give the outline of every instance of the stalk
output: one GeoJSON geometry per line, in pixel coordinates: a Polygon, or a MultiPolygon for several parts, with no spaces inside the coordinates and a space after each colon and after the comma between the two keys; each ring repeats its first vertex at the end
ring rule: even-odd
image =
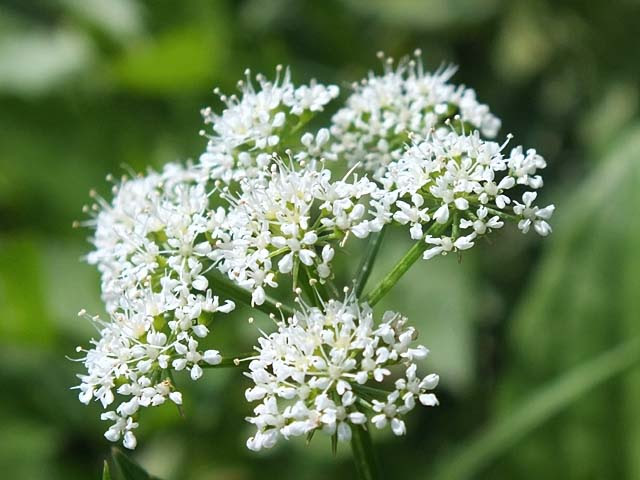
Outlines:
{"type": "Polygon", "coordinates": [[[211,284],[215,287],[214,291],[235,301],[246,305],[256,309],[268,315],[273,314],[279,316],[281,312],[286,317],[293,316],[294,310],[290,307],[276,300],[269,296],[266,297],[265,302],[261,305],[252,305],[251,296],[251,292],[237,285],[222,275],[215,273],[210,273],[207,277],[211,284]]]}
{"type": "MultiPolygon", "coordinates": [[[[379,302],[395,285],[400,279],[410,268],[429,246],[423,239],[415,243],[405,254],[387,275],[365,296],[364,301],[373,306],[379,302]]],[[[440,224],[434,223],[426,234],[431,235],[440,235],[450,224],[440,224]]]]}
{"type": "Polygon", "coordinates": [[[354,286],[354,292],[357,298],[360,298],[369,277],[382,242],[386,228],[386,225],[381,231],[372,234],[369,240],[366,253],[359,266],[357,275],[354,286]]]}
{"type": "Polygon", "coordinates": [[[351,445],[359,480],[381,480],[382,476],[380,468],[374,451],[370,433],[363,425],[353,425],[352,430],[351,445]]]}

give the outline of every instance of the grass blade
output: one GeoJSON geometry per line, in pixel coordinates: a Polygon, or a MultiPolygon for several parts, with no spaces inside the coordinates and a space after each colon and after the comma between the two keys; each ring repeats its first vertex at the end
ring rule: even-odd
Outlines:
{"type": "Polygon", "coordinates": [[[433,473],[424,477],[433,479],[452,480],[474,478],[493,461],[526,435],[596,386],[622,373],[640,361],[640,338],[636,338],[614,348],[589,361],[582,363],[530,396],[528,400],[515,409],[509,417],[497,420],[475,436],[460,450],[437,465],[433,473]]]}

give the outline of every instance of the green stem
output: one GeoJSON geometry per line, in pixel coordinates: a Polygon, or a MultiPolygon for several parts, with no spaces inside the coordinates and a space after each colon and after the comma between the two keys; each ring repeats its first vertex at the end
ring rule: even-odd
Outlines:
{"type": "Polygon", "coordinates": [[[281,313],[287,317],[293,316],[294,310],[290,307],[268,296],[266,297],[265,302],[261,305],[252,305],[251,296],[251,292],[237,285],[222,275],[215,273],[211,273],[206,276],[211,284],[215,293],[226,296],[235,301],[259,310],[268,315],[274,313],[277,317],[281,313]]]}
{"type": "MultiPolygon", "coordinates": [[[[415,243],[385,277],[365,296],[364,301],[373,306],[379,302],[393,287],[423,253],[429,246],[423,239],[415,243]]],[[[434,223],[429,229],[427,235],[440,235],[450,224],[442,224],[434,223]]]]}
{"type": "Polygon", "coordinates": [[[359,480],[380,480],[382,476],[376,456],[374,451],[370,433],[363,425],[353,425],[352,431],[351,445],[359,480]]]}
{"type": "Polygon", "coordinates": [[[370,275],[374,263],[382,243],[386,226],[379,232],[373,233],[370,237],[368,244],[366,253],[362,260],[358,269],[357,275],[354,286],[354,291],[356,298],[360,298],[363,290],[370,275]]]}
{"type": "Polygon", "coordinates": [[[394,267],[365,297],[364,301],[373,306],[379,302],[393,287],[399,280],[409,269],[418,258],[420,258],[428,246],[424,241],[419,241],[412,246],[402,258],[394,267]]]}

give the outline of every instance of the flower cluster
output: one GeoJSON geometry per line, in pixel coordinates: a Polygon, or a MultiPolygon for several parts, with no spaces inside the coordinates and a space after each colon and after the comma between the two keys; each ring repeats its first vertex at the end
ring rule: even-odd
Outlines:
{"type": "Polygon", "coordinates": [[[114,185],[111,202],[96,195],[86,224],[95,230],[88,262],[99,269],[107,317],[83,315],[94,323],[99,333],[89,349],[77,348],[86,369],[78,384],[80,402],[99,401],[105,410],[101,418],[112,423],[104,436],[134,449],[141,408],[172,402],[180,406],[183,397],[172,381],[173,371],[186,371],[193,380],[200,378],[206,365],[227,365],[218,350],[206,348],[213,319],[236,308],[232,300],[243,301],[264,312],[295,311],[266,294],[283,283],[294,290],[299,307],[291,316],[276,321],[277,331],[260,337],[247,374],[253,384],[246,392],[247,401],[260,401],[249,420],[258,430],[246,445],[253,450],[272,447],[278,439],[312,434],[317,430],[348,441],[354,428],[390,426],[395,435],[405,434],[404,416],[418,403],[434,407],[437,375],[417,376],[417,362],[427,355],[426,347],[412,345],[417,333],[401,314],[388,311],[377,321],[370,306],[352,293],[337,301],[338,286],[331,263],[351,235],[362,239],[390,224],[402,225],[424,250],[424,259],[473,247],[478,238],[512,221],[525,233],[531,229],[544,236],[549,234],[553,205],[542,208],[535,204],[546,161],[534,151],[486,140],[496,135],[501,122],[477,99],[473,90],[449,84],[452,67],[428,74],[418,58],[395,65],[389,60],[381,77],[373,74],[356,85],[344,108],[335,113],[330,127],[306,132],[303,128],[338,95],[338,87],[316,83],[294,86],[288,69],[278,67],[274,82],[258,74],[254,85],[248,71],[239,96],[220,96],[226,107],[220,114],[207,107],[202,113],[212,130],[206,149],[197,162],[185,165],[169,164],[162,171],[126,178],[114,185]]]}
{"type": "Polygon", "coordinates": [[[410,227],[411,238],[423,241],[432,246],[423,253],[426,260],[440,254],[471,248],[477,238],[503,226],[505,219],[517,220],[519,229],[527,233],[531,225],[539,235],[546,236],[552,231],[547,221],[555,210],[552,204],[541,209],[533,204],[537,194],[533,191],[543,186],[543,180],[539,172],[546,167],[545,161],[534,149],[524,150],[519,146],[505,152],[506,145],[482,139],[477,131],[470,134],[449,132],[433,132],[422,140],[415,140],[398,161],[390,164],[383,178],[385,203],[390,205],[394,221],[410,227]],[[526,189],[520,204],[516,191],[526,189]],[[426,236],[423,230],[425,225],[429,225],[426,236]]]}
{"type": "Polygon", "coordinates": [[[334,85],[326,86],[313,81],[308,85],[295,87],[290,78],[290,73],[287,68],[282,76],[282,66],[278,66],[275,81],[271,82],[259,73],[256,78],[260,88],[254,88],[249,69],[245,72],[246,80],[238,83],[241,93],[240,97],[221,95],[216,88],[216,92],[227,107],[219,116],[209,107],[201,111],[206,124],[211,124],[213,132],[210,136],[206,151],[200,157],[200,162],[205,172],[213,178],[228,182],[248,177],[260,176],[272,160],[272,154],[279,151],[287,136],[291,136],[309,120],[313,114],[322,111],[327,103],[339,95],[339,88],[334,85]]]}
{"type": "Polygon", "coordinates": [[[425,72],[421,59],[421,52],[417,50],[414,59],[401,61],[395,68],[393,60],[380,55],[384,62],[384,72],[381,76],[371,72],[367,78],[353,85],[353,92],[346,101],[346,106],[333,115],[331,132],[335,139],[331,147],[333,154],[343,158],[351,165],[359,163],[376,178],[383,175],[387,165],[399,159],[409,132],[425,135],[431,130],[444,127],[447,119],[453,120],[457,115],[462,124],[479,130],[487,137],[496,136],[501,124],[500,120],[491,113],[486,105],[477,101],[475,90],[448,83],[455,71],[453,67],[442,68],[434,73],[425,72]]]}
{"type": "Polygon", "coordinates": [[[381,429],[390,424],[393,434],[402,435],[406,430],[403,417],[416,406],[416,401],[427,406],[437,405],[437,398],[430,391],[436,387],[439,379],[437,375],[417,376],[417,361],[426,357],[428,350],[422,345],[412,345],[417,332],[406,324],[406,318],[395,312],[387,311],[377,325],[372,310],[365,304],[360,306],[352,295],[343,301],[330,300],[321,307],[303,307],[289,319],[277,321],[277,331],[258,340],[257,354],[251,361],[247,374],[255,385],[246,391],[247,401],[261,401],[248,421],[256,426],[257,433],[247,441],[247,446],[253,450],[273,447],[278,439],[307,435],[317,431],[336,436],[338,441],[347,441],[351,438],[352,426],[370,423],[381,429]]]}
{"type": "Polygon", "coordinates": [[[252,291],[253,304],[261,305],[265,299],[265,287],[276,287],[278,274],[293,274],[294,283],[298,278],[298,273],[302,271],[309,280],[314,279],[323,282],[331,276],[330,264],[335,252],[333,245],[338,240],[344,241],[350,233],[362,239],[372,231],[379,231],[384,223],[369,214],[366,200],[378,189],[377,185],[365,178],[332,180],[330,170],[321,166],[296,169],[293,161],[288,165],[277,159],[263,176],[244,179],[240,184],[240,191],[237,196],[225,195],[231,205],[226,219],[229,232],[229,242],[218,241],[213,257],[218,261],[218,268],[240,285],[252,291]]]}
{"type": "Polygon", "coordinates": [[[102,293],[110,319],[107,323],[98,317],[92,318],[100,333],[100,339],[92,342],[93,346],[82,359],[87,370],[87,375],[80,375],[80,401],[88,404],[95,397],[106,409],[118,399],[116,410],[105,413],[102,418],[116,422],[105,434],[112,441],[124,434],[125,446],[131,448],[136,444],[132,430],[137,424],[131,418],[140,408],[163,403],[167,397],[179,405],[181,397],[168,378],[169,369],[178,370],[188,369],[194,381],[202,375],[201,363],[215,364],[221,360],[217,350],[199,350],[199,339],[207,336],[215,312],[227,313],[234,309],[234,303],[230,301],[221,302],[210,288],[204,274],[210,267],[211,239],[215,237],[224,217],[224,211],[208,209],[208,195],[201,184],[194,183],[189,172],[176,165],[168,165],[162,173],[153,172],[144,177],[125,180],[114,188],[115,196],[110,204],[98,197],[95,218],[90,223],[95,224],[94,250],[88,257],[89,262],[96,265],[102,276],[102,293]]]}

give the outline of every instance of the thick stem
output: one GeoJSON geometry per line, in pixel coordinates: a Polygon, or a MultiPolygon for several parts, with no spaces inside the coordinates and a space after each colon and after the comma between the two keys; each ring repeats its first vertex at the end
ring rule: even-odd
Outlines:
{"type": "Polygon", "coordinates": [[[408,270],[418,258],[420,258],[428,246],[424,241],[419,241],[412,246],[402,258],[394,267],[366,296],[364,300],[372,307],[385,296],[408,270]]]}
{"type": "Polygon", "coordinates": [[[354,292],[356,297],[359,299],[370,275],[374,263],[380,248],[386,228],[386,226],[379,232],[373,233],[370,237],[368,244],[366,253],[359,266],[354,286],[354,292]]]}
{"type": "MultiPolygon", "coordinates": [[[[430,246],[424,240],[420,240],[411,247],[407,252],[386,276],[368,293],[364,299],[370,306],[374,306],[385,296],[423,253],[430,246]]],[[[438,236],[450,225],[434,223],[428,230],[427,235],[438,236]]]]}
{"type": "Polygon", "coordinates": [[[370,433],[363,425],[353,425],[352,430],[351,445],[359,480],[381,480],[382,476],[380,468],[374,451],[370,433]]]}

